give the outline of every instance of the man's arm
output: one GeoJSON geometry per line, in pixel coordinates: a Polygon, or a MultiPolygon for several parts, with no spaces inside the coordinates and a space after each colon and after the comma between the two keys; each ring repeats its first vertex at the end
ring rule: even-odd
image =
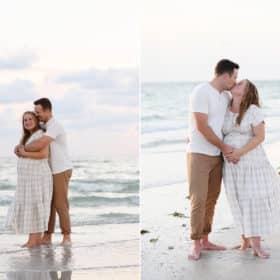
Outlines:
{"type": "Polygon", "coordinates": [[[41,159],[48,158],[49,152],[49,146],[47,146],[40,151],[38,152],[26,152],[23,145],[19,147],[18,156],[33,159],[41,159]]]}
{"type": "Polygon", "coordinates": [[[42,150],[50,144],[54,139],[48,136],[44,136],[39,139],[34,141],[29,144],[28,143],[25,147],[25,151],[28,152],[38,152],[42,150]]]}
{"type": "Polygon", "coordinates": [[[222,140],[216,135],[208,124],[208,115],[203,113],[194,112],[193,114],[194,114],[195,123],[198,130],[209,142],[219,148],[224,154],[231,153],[233,150],[233,148],[228,145],[224,144],[222,140]]]}

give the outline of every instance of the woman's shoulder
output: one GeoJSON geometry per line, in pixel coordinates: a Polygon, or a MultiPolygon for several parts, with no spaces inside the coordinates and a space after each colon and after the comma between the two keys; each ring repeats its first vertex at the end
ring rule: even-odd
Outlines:
{"type": "Polygon", "coordinates": [[[249,110],[250,119],[254,126],[265,120],[265,114],[263,113],[263,109],[260,107],[256,105],[251,104],[253,105],[250,105],[249,110]]]}
{"type": "Polygon", "coordinates": [[[251,104],[248,109],[248,111],[252,114],[257,114],[262,113],[262,111],[261,107],[258,106],[254,104],[251,104]]]}

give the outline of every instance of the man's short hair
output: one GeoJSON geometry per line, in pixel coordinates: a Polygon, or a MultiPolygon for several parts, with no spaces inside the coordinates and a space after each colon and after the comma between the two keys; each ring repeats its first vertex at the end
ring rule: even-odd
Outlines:
{"type": "Polygon", "coordinates": [[[215,68],[215,74],[217,75],[221,75],[225,73],[232,75],[234,71],[234,69],[239,69],[239,65],[238,64],[231,61],[227,59],[221,59],[217,64],[215,68]]]}
{"type": "Polygon", "coordinates": [[[47,110],[52,111],[52,105],[49,99],[47,98],[41,98],[39,99],[35,101],[34,100],[34,105],[41,105],[44,111],[47,110]]]}

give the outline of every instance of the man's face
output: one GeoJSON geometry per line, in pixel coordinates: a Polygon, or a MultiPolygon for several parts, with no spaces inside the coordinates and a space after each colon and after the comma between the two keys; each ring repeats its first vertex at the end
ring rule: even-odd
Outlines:
{"type": "Polygon", "coordinates": [[[224,82],[225,90],[229,90],[233,88],[236,84],[238,74],[238,70],[236,69],[235,68],[232,74],[226,73],[224,75],[224,82]]]}
{"type": "Polygon", "coordinates": [[[45,122],[47,119],[48,111],[44,111],[41,105],[35,105],[34,109],[35,113],[38,117],[40,121],[45,122]]]}

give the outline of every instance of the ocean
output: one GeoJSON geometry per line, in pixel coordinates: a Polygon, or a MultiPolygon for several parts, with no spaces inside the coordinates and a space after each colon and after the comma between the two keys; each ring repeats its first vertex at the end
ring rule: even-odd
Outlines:
{"type": "MultiPolygon", "coordinates": [[[[185,156],[188,125],[188,118],[189,96],[192,90],[199,82],[168,82],[164,83],[146,83],[142,84],[142,91],[141,100],[142,106],[141,129],[142,142],[141,145],[141,187],[145,189],[151,187],[158,187],[171,184],[185,182],[186,178],[185,156]]],[[[257,85],[266,122],[266,134],[265,145],[271,144],[280,140],[280,81],[252,81],[257,85]]]]}
{"type": "MultiPolygon", "coordinates": [[[[91,158],[84,159],[73,159],[73,174],[70,182],[69,189],[70,214],[71,218],[72,230],[75,231],[75,227],[94,225],[124,224],[135,223],[139,223],[139,179],[138,164],[135,157],[120,157],[112,159],[91,158]]],[[[0,158],[0,233],[5,233],[4,223],[8,208],[13,198],[15,190],[17,178],[16,171],[16,156],[11,156],[10,158],[0,158]]],[[[59,228],[56,229],[59,233],[59,228]]]]}

